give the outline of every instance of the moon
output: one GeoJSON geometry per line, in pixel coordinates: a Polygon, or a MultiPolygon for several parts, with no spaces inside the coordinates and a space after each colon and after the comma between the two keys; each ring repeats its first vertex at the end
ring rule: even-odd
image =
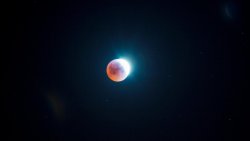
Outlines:
{"type": "Polygon", "coordinates": [[[124,59],[116,59],[112,60],[112,61],[108,63],[106,70],[107,75],[112,81],[119,82],[125,80],[130,73],[131,69],[131,67],[128,61],[124,59]]]}

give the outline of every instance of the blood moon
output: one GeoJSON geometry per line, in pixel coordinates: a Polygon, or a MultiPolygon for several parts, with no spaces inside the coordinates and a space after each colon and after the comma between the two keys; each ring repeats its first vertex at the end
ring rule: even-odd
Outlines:
{"type": "Polygon", "coordinates": [[[108,76],[112,81],[119,82],[125,80],[129,74],[131,69],[130,65],[127,60],[123,59],[115,59],[113,60],[107,65],[106,72],[108,76]]]}

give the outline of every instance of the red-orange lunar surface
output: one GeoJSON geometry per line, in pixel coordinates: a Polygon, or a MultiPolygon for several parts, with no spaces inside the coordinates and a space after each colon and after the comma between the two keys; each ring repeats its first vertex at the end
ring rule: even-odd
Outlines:
{"type": "Polygon", "coordinates": [[[114,60],[113,60],[107,65],[106,72],[109,78],[114,81],[117,82],[123,81],[128,75],[129,72],[127,70],[126,65],[124,65],[124,60],[122,59],[116,59],[114,60]]]}

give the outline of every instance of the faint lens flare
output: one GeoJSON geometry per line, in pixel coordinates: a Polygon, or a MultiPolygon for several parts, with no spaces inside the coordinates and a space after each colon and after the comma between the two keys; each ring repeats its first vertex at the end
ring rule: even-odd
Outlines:
{"type": "Polygon", "coordinates": [[[52,109],[54,115],[56,119],[63,119],[64,117],[64,104],[62,100],[55,91],[50,91],[47,95],[47,97],[49,104],[52,109]]]}

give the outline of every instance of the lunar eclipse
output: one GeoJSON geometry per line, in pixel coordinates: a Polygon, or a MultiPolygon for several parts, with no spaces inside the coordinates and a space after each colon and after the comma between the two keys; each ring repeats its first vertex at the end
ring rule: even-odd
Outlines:
{"type": "Polygon", "coordinates": [[[131,69],[130,64],[124,59],[115,59],[111,61],[107,66],[106,71],[107,75],[112,81],[119,82],[125,80],[129,74],[131,69]]]}
{"type": "Polygon", "coordinates": [[[249,140],[247,121],[248,102],[247,98],[250,93],[249,61],[249,34],[247,21],[246,2],[242,0],[180,0],[128,1],[114,0],[110,1],[76,0],[21,0],[4,2],[3,21],[7,23],[5,39],[1,48],[3,63],[1,70],[3,70],[1,96],[3,107],[2,117],[5,123],[0,125],[3,129],[3,140],[36,141],[143,141],[237,141],[249,140]]]}

